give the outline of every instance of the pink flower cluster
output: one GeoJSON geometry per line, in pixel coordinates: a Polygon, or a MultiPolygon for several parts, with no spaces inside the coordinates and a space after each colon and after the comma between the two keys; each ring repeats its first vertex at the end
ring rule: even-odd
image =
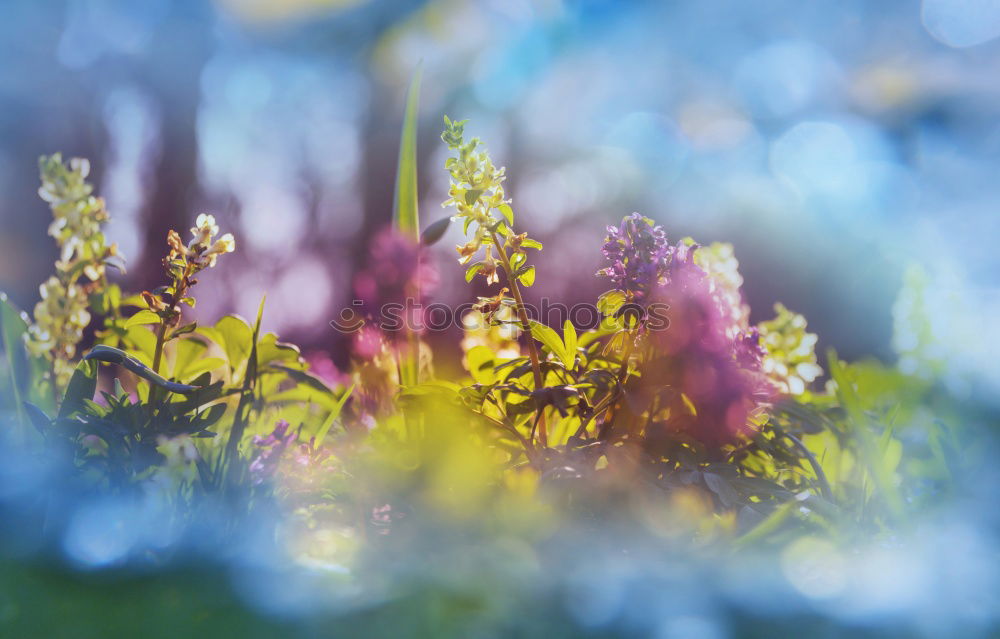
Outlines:
{"type": "Polygon", "coordinates": [[[750,326],[739,288],[730,280],[712,275],[695,261],[700,247],[696,244],[683,241],[671,246],[661,228],[645,218],[636,222],[634,214],[610,234],[604,248],[607,256],[609,243],[624,249],[613,253],[609,275],[621,291],[646,290],[645,302],[664,305],[669,322],[665,328],[649,331],[648,341],[654,352],[644,368],[641,382],[653,395],[662,398],[659,409],[669,408],[669,418],[656,426],[669,431],[685,433],[709,447],[718,448],[749,432],[772,398],[774,389],[762,370],[763,351],[756,329],[750,326]]]}

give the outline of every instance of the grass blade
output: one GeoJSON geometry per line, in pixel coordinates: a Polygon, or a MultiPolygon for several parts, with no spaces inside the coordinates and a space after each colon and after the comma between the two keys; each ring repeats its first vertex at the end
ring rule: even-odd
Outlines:
{"type": "Polygon", "coordinates": [[[416,242],[420,241],[420,233],[418,207],[417,168],[417,123],[421,71],[419,67],[414,74],[408,90],[401,136],[394,199],[393,224],[396,229],[416,242]]]}
{"type": "MultiPolygon", "coordinates": [[[[417,167],[417,124],[421,70],[418,66],[409,85],[401,134],[394,199],[393,224],[395,229],[418,244],[420,243],[420,230],[418,206],[417,167]]],[[[398,357],[399,378],[402,385],[416,385],[419,380],[419,340],[416,334],[408,330],[405,348],[401,348],[398,357]]],[[[419,299],[419,291],[416,294],[419,299]]]]}

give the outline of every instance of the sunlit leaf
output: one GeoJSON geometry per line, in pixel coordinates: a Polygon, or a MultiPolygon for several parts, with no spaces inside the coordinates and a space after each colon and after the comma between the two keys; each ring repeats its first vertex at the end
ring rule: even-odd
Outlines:
{"type": "Polygon", "coordinates": [[[421,77],[421,70],[419,66],[411,80],[407,95],[403,125],[401,133],[394,199],[393,222],[395,228],[415,241],[419,241],[420,227],[419,223],[417,179],[417,140],[419,97],[421,77]]]}
{"type": "Polygon", "coordinates": [[[480,384],[491,384],[495,382],[495,375],[493,368],[495,356],[492,350],[488,347],[484,345],[476,345],[466,353],[466,359],[470,373],[475,381],[480,384]]]}
{"type": "Polygon", "coordinates": [[[519,282],[525,286],[529,287],[533,285],[535,280],[535,267],[532,265],[524,269],[518,276],[519,282]]]}
{"type": "Polygon", "coordinates": [[[327,434],[335,421],[341,413],[344,405],[351,396],[355,385],[351,385],[341,396],[331,408],[327,417],[320,429],[316,435],[316,439],[317,445],[322,444],[327,434]]]}
{"type": "Polygon", "coordinates": [[[474,278],[478,271],[482,269],[485,264],[481,262],[476,262],[478,263],[473,264],[467,268],[465,274],[465,278],[466,282],[470,282],[474,278]]]}
{"type": "Polygon", "coordinates": [[[574,366],[577,349],[577,334],[574,324],[567,318],[564,323],[563,334],[563,341],[565,345],[563,363],[568,369],[574,366]]]}
{"type": "Polygon", "coordinates": [[[533,337],[547,347],[549,351],[565,362],[566,359],[565,349],[562,341],[554,330],[546,325],[534,320],[530,320],[530,330],[533,337]]]}
{"type": "MultiPolygon", "coordinates": [[[[514,223],[514,214],[512,208],[507,204],[503,204],[496,208],[504,217],[510,226],[512,227],[514,223]]],[[[523,242],[521,246],[524,246],[523,242]]]]}
{"type": "Polygon", "coordinates": [[[148,309],[143,309],[134,314],[125,323],[123,327],[127,329],[139,325],[158,324],[161,320],[160,316],[148,309]]]}
{"type": "MultiPolygon", "coordinates": [[[[411,80],[407,95],[403,124],[401,133],[394,199],[393,222],[395,229],[415,242],[420,243],[420,230],[418,202],[417,138],[421,69],[419,65],[411,80]]],[[[406,348],[401,349],[398,358],[400,381],[405,385],[418,383],[419,379],[419,340],[415,333],[407,331],[406,348]]]]}

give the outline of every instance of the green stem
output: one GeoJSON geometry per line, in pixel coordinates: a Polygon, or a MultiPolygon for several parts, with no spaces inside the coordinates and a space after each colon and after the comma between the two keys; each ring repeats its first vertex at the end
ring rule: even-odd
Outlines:
{"type": "MultiPolygon", "coordinates": [[[[191,274],[191,267],[187,266],[180,278],[173,280],[173,301],[169,308],[169,312],[166,317],[162,317],[156,331],[156,342],[152,367],[154,373],[158,374],[164,349],[166,330],[169,322],[179,323],[181,311],[178,300],[182,299],[186,293],[186,283],[191,274]]],[[[158,387],[154,386],[150,390],[149,402],[152,407],[158,398],[158,387]]]]}
{"type": "MultiPolygon", "coordinates": [[[[506,250],[495,231],[490,231],[492,241],[499,254],[515,304],[515,308],[523,330],[527,335],[528,353],[532,368],[535,386],[535,390],[541,390],[544,384],[538,351],[531,333],[531,326],[518,284],[506,250]]],[[[547,447],[547,429],[544,414],[544,408],[539,408],[539,415],[540,419],[538,431],[540,445],[547,447]]]]}
{"type": "MultiPolygon", "coordinates": [[[[622,356],[622,361],[617,376],[618,384],[614,395],[616,400],[622,393],[628,376],[629,362],[634,346],[635,338],[631,331],[626,331],[626,340],[622,356]]],[[[608,407],[608,412],[600,428],[598,438],[603,440],[609,436],[611,432],[615,414],[615,405],[613,404],[608,407]]]]}
{"type": "Polygon", "coordinates": [[[792,442],[796,449],[805,456],[815,473],[820,484],[821,491],[824,497],[832,503],[834,499],[832,490],[825,473],[822,467],[816,458],[800,439],[790,433],[776,429],[777,432],[792,442]]]}
{"type": "Polygon", "coordinates": [[[166,327],[166,320],[161,319],[156,332],[156,342],[152,367],[153,371],[158,374],[162,357],[166,327]]]}

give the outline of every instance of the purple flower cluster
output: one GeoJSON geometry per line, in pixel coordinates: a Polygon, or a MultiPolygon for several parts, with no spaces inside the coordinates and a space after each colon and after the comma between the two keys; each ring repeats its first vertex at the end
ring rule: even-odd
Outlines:
{"type": "Polygon", "coordinates": [[[629,296],[629,300],[638,302],[644,300],[650,289],[663,281],[669,264],[672,249],[662,228],[637,212],[623,219],[619,226],[609,226],[602,252],[610,265],[598,271],[598,275],[606,276],[611,279],[616,289],[624,292],[629,296]]]}
{"type": "Polygon", "coordinates": [[[265,436],[257,435],[253,437],[253,444],[256,448],[249,469],[253,485],[258,485],[273,477],[283,454],[290,444],[296,440],[296,433],[290,430],[290,424],[284,420],[279,420],[271,433],[265,436]]]}
{"type": "Polygon", "coordinates": [[[624,219],[619,227],[610,227],[602,251],[611,264],[597,273],[611,278],[617,290],[625,292],[632,301],[663,304],[667,309],[668,327],[649,332],[648,339],[656,354],[643,372],[641,383],[657,394],[667,398],[670,418],[656,428],[685,433],[711,447],[720,447],[749,431],[770,400],[773,390],[762,370],[763,351],[756,330],[750,327],[737,280],[714,276],[696,260],[700,246],[686,240],[670,246],[662,228],[637,213],[624,219]]]}

